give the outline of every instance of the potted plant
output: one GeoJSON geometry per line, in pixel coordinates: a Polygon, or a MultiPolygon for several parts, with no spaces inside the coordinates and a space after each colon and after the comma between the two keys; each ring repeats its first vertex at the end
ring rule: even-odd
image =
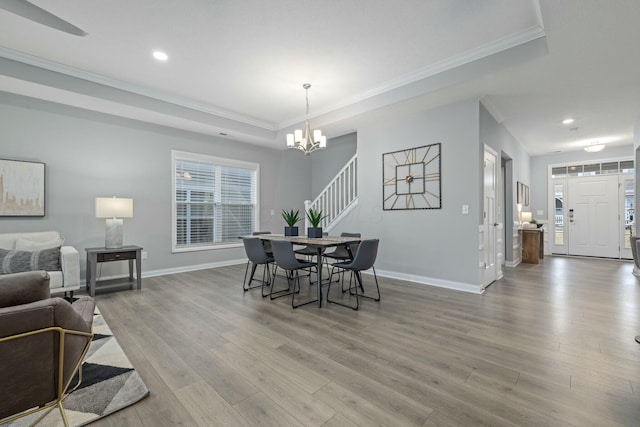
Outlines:
{"type": "Polygon", "coordinates": [[[287,225],[284,232],[285,236],[298,236],[299,234],[298,227],[294,225],[301,220],[299,213],[299,210],[293,210],[287,211],[283,209],[282,212],[282,216],[284,220],[287,225]]]}
{"type": "Polygon", "coordinates": [[[320,238],[324,235],[322,233],[322,228],[319,226],[321,221],[326,216],[322,216],[322,210],[316,212],[314,209],[310,208],[306,214],[307,217],[312,227],[307,227],[307,238],[320,238]]]}

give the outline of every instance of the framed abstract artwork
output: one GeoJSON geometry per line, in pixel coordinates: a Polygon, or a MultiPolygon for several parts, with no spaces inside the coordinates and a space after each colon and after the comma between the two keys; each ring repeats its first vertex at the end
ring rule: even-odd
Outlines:
{"type": "Polygon", "coordinates": [[[0,216],[21,217],[41,217],[45,215],[45,163],[0,159],[0,216]]]}
{"type": "Polygon", "coordinates": [[[441,209],[441,142],[429,145],[422,146],[383,154],[383,210],[437,209],[441,209]]]}

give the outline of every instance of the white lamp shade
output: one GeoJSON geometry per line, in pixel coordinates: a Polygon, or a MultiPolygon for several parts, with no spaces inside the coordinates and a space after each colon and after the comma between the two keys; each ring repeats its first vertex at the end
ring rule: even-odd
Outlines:
{"type": "Polygon", "coordinates": [[[102,198],[100,197],[95,199],[96,218],[129,218],[133,217],[133,199],[129,198],[118,198],[114,197],[108,198],[102,198]]]}
{"type": "Polygon", "coordinates": [[[532,219],[532,213],[530,212],[523,212],[525,211],[521,212],[521,221],[524,222],[530,222],[532,219]]]}
{"type": "Polygon", "coordinates": [[[302,130],[294,130],[294,136],[295,142],[301,142],[302,140],[302,130]]]}
{"type": "Polygon", "coordinates": [[[287,143],[287,147],[293,147],[294,145],[294,135],[292,134],[288,134],[286,135],[287,143]]]}
{"type": "Polygon", "coordinates": [[[326,136],[321,136],[319,143],[320,143],[319,146],[321,148],[326,148],[326,136]]]}

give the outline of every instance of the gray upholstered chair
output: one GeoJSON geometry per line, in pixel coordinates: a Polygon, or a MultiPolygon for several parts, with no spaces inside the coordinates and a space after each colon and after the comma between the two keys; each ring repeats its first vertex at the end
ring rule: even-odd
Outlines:
{"type": "Polygon", "coordinates": [[[345,270],[353,272],[352,276],[349,281],[349,288],[347,289],[351,295],[355,295],[355,306],[349,305],[330,299],[331,279],[327,291],[327,302],[336,304],[357,310],[359,307],[359,300],[361,297],[371,299],[376,301],[380,301],[380,292],[377,277],[374,266],[377,255],[379,243],[379,239],[368,239],[360,242],[354,257],[352,260],[333,263],[332,266],[331,280],[336,271],[345,270]],[[377,297],[372,297],[365,294],[361,272],[372,268],[376,287],[377,297]],[[362,292],[362,294],[357,293],[359,288],[362,292]]]}
{"type": "MultiPolygon", "coordinates": [[[[272,299],[282,296],[292,295],[292,308],[296,308],[300,306],[312,303],[317,302],[317,299],[298,304],[295,303],[295,295],[300,292],[300,281],[299,270],[304,269],[308,269],[316,265],[312,262],[306,261],[301,261],[297,259],[294,252],[292,243],[288,241],[272,241],[272,248],[276,266],[283,269],[287,272],[286,276],[289,287],[282,291],[275,293],[273,291],[275,280],[272,280],[271,287],[271,291],[272,299]],[[293,282],[293,289],[291,289],[291,282],[293,282]],[[272,295],[277,294],[276,297],[272,295]]],[[[271,277],[275,278],[275,274],[271,277]]]]}
{"type": "MultiPolygon", "coordinates": [[[[325,259],[327,263],[327,267],[329,270],[329,259],[333,259],[337,262],[351,260],[356,252],[359,242],[357,243],[353,243],[341,245],[336,247],[334,251],[328,252],[324,254],[325,259]]],[[[355,233],[343,232],[339,235],[342,237],[349,237],[360,238],[362,233],[355,233]]],[[[344,271],[343,269],[342,279],[344,280],[344,271]]],[[[329,271],[330,276],[331,278],[331,271],[329,271]]]]}
{"type": "MultiPolygon", "coordinates": [[[[264,247],[267,254],[267,255],[272,256],[271,242],[267,240],[263,240],[262,243],[264,247]]],[[[257,236],[262,235],[271,234],[271,231],[256,231],[252,232],[252,236],[257,236]]]]}
{"type": "Polygon", "coordinates": [[[269,264],[274,262],[273,256],[268,255],[262,241],[257,237],[243,237],[243,242],[248,259],[243,282],[243,289],[245,292],[251,289],[259,287],[262,289],[262,296],[265,297],[267,296],[264,291],[265,286],[269,286],[271,281],[271,274],[269,264]],[[255,280],[254,276],[258,265],[263,265],[263,270],[262,279],[259,285],[251,286],[251,283],[255,280]],[[247,279],[248,271],[251,264],[251,273],[248,280],[247,279]]]}
{"type": "MultiPolygon", "coordinates": [[[[351,260],[357,249],[359,243],[351,243],[335,247],[335,251],[324,253],[325,258],[329,258],[333,259],[337,261],[342,261],[351,260]]],[[[339,235],[342,237],[347,237],[360,238],[362,233],[354,233],[344,232],[339,235]]]]}
{"type": "Polygon", "coordinates": [[[0,425],[39,411],[44,411],[34,424],[38,422],[54,408],[58,407],[65,425],[69,425],[61,402],[67,395],[74,376],[79,373],[77,387],[82,380],[81,365],[93,337],[92,329],[94,302],[90,297],[82,297],[72,304],[61,298],[50,298],[49,275],[44,271],[0,275],[0,425]]]}

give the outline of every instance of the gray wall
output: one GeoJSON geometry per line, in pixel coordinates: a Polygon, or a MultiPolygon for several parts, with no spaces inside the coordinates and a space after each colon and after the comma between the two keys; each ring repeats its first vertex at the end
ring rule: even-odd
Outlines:
{"type": "MultiPolygon", "coordinates": [[[[283,225],[280,214],[281,207],[298,206],[302,209],[304,199],[309,197],[311,190],[309,172],[310,160],[290,150],[278,151],[218,138],[147,124],[0,92],[0,126],[2,130],[0,158],[46,162],[46,216],[42,218],[0,218],[0,233],[52,230],[58,230],[69,244],[80,250],[82,269],[84,277],[84,248],[104,245],[105,220],[95,218],[94,198],[100,196],[130,197],[134,199],[134,218],[124,220],[124,243],[143,246],[149,257],[143,264],[143,271],[174,271],[200,265],[235,262],[245,258],[243,247],[171,254],[171,149],[260,163],[260,229],[280,231],[283,225]]],[[[119,263],[103,264],[103,276],[118,274],[125,269],[119,263]]]]}
{"type": "MultiPolygon", "coordinates": [[[[479,292],[479,249],[478,216],[481,184],[478,180],[480,168],[478,129],[479,101],[468,101],[432,110],[425,110],[410,114],[390,114],[384,109],[358,118],[358,168],[359,204],[354,212],[334,229],[335,234],[344,231],[360,231],[364,237],[375,237],[381,240],[376,269],[386,275],[479,292]],[[382,211],[382,153],[429,144],[441,142],[442,209],[424,210],[382,211]],[[462,204],[470,205],[470,215],[461,215],[462,204]]],[[[387,107],[392,111],[396,106],[387,107]]]]}

